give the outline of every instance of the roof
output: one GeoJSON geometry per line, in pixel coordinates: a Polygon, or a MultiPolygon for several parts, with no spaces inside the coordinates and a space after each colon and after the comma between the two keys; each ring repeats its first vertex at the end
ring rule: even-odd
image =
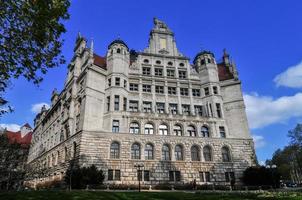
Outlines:
{"type": "Polygon", "coordinates": [[[218,65],[217,63],[218,70],[218,74],[220,82],[221,81],[232,79],[235,77],[233,75],[232,72],[230,72],[229,67],[228,67],[223,63],[219,63],[218,65]]]}
{"type": "Polygon", "coordinates": [[[122,44],[129,50],[128,46],[127,45],[124,41],[120,39],[117,39],[113,41],[108,45],[108,49],[114,44],[118,44],[116,43],[121,44],[122,44]]]}
{"type": "Polygon", "coordinates": [[[106,57],[102,57],[96,54],[93,55],[94,60],[94,64],[105,70],[107,70],[106,59],[106,57]]]}
{"type": "Polygon", "coordinates": [[[9,140],[10,143],[16,143],[20,144],[25,147],[28,147],[30,145],[32,137],[32,132],[27,133],[24,137],[21,137],[21,131],[16,132],[10,131],[6,131],[6,135],[9,140]]]}
{"type": "Polygon", "coordinates": [[[22,126],[32,129],[32,127],[27,123],[22,126]]]}
{"type": "Polygon", "coordinates": [[[213,56],[211,57],[216,57],[213,55],[215,54],[210,51],[208,51],[204,50],[204,51],[199,52],[195,57],[193,61],[194,64],[196,60],[200,55],[209,54],[213,56]]]}

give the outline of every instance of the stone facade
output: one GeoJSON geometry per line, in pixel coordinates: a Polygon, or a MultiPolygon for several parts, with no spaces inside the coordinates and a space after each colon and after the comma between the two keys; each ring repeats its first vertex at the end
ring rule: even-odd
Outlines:
{"type": "Polygon", "coordinates": [[[244,169],[255,164],[255,155],[253,142],[249,131],[241,88],[241,84],[234,62],[230,61],[228,53],[224,51],[221,63],[217,63],[213,53],[208,51],[199,52],[192,63],[182,54],[177,49],[173,33],[164,22],[154,18],[154,28],[150,31],[149,46],[142,52],[130,51],[126,43],[119,39],[114,41],[109,45],[106,57],[99,56],[93,52],[93,41],[88,48],[86,41],[81,35],[77,36],[74,52],[74,56],[68,67],[68,73],[63,91],[58,94],[55,90],[52,95],[52,106],[47,111],[44,107],[36,117],[32,143],[28,159],[29,164],[36,168],[44,170],[43,176],[36,176],[35,180],[47,180],[62,176],[65,172],[71,159],[75,161],[81,166],[85,166],[93,164],[104,170],[106,175],[105,182],[113,184],[138,184],[138,172],[134,165],[140,164],[144,165],[141,177],[144,184],[153,185],[163,183],[187,183],[195,180],[199,184],[213,183],[218,184],[226,184],[235,177],[238,184],[244,169]]]}

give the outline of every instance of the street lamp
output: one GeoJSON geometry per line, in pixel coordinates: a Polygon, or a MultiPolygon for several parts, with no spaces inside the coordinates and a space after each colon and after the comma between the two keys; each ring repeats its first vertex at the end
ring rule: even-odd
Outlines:
{"type": "Polygon", "coordinates": [[[274,188],[276,188],[276,181],[274,175],[274,171],[277,167],[278,166],[274,164],[272,165],[266,165],[266,168],[270,170],[271,172],[272,179],[274,188]]]}
{"type": "Polygon", "coordinates": [[[140,163],[135,164],[134,166],[137,170],[139,185],[139,192],[141,191],[140,180],[141,182],[142,171],[143,170],[140,170],[144,168],[144,164],[140,163]],[[141,175],[140,173],[141,171],[141,175]]]}

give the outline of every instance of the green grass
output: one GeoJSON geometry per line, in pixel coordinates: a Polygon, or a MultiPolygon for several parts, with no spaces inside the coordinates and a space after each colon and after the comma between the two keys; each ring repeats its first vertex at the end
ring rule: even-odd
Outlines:
{"type": "Polygon", "coordinates": [[[58,199],[67,200],[128,200],[198,200],[240,200],[276,200],[280,199],[291,200],[302,200],[302,194],[298,193],[288,193],[284,194],[278,193],[247,194],[243,194],[227,193],[224,194],[220,193],[198,193],[172,192],[140,192],[142,193],[134,192],[115,192],[93,191],[74,191],[70,192],[66,191],[30,191],[26,192],[12,192],[0,193],[0,200],[60,200],[58,199]]]}

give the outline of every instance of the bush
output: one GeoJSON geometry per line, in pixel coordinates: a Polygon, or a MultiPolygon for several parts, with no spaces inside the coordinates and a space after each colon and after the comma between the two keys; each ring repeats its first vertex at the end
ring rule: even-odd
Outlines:
{"type": "Polygon", "coordinates": [[[272,186],[279,187],[280,178],[280,174],[274,169],[268,169],[262,166],[263,167],[250,167],[245,170],[242,179],[245,185],[250,186],[272,186]]]}

